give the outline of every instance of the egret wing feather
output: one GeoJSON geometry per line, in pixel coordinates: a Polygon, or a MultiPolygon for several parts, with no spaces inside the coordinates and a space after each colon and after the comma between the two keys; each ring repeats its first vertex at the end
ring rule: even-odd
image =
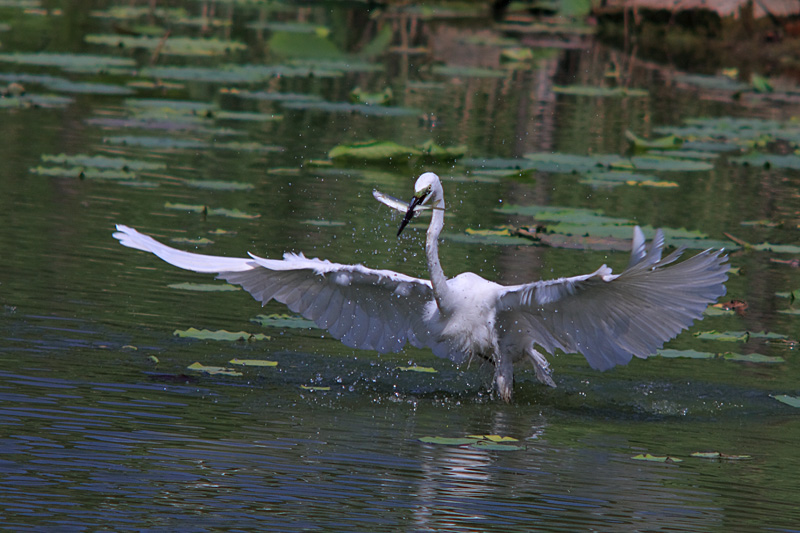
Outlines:
{"type": "Polygon", "coordinates": [[[127,226],[117,225],[117,231],[113,236],[126,246],[152,253],[176,267],[203,273],[217,273],[219,278],[241,286],[264,305],[273,299],[288,306],[292,310],[311,320],[348,346],[382,352],[399,351],[409,342],[418,347],[427,346],[435,341],[422,318],[426,303],[433,298],[430,282],[388,270],[369,269],[361,265],[343,265],[324,260],[307,258],[302,254],[285,254],[282,260],[266,259],[250,254],[250,258],[230,258],[185,252],[166,245],[127,226]]]}
{"type": "Polygon", "coordinates": [[[591,274],[506,287],[499,296],[498,321],[504,329],[520,345],[536,343],[551,353],[557,349],[567,353],[582,353],[593,368],[603,370],[629,362],[633,356],[644,358],[656,352],[663,344],[701,317],[708,304],[725,294],[724,282],[727,278],[728,265],[722,251],[707,250],[680,263],[672,264],[681,256],[681,249],[662,259],[663,235],[657,235],[645,255],[642,241],[635,233],[631,265],[619,275],[614,275],[606,265],[591,274]]]}

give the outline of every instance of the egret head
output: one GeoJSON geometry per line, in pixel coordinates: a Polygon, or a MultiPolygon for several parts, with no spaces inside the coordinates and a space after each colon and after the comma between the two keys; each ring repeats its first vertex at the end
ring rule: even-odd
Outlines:
{"type": "Polygon", "coordinates": [[[425,172],[417,180],[415,184],[415,193],[409,205],[409,207],[402,221],[397,233],[398,237],[416,213],[434,197],[440,199],[442,195],[441,184],[438,176],[431,172],[425,172]]]}

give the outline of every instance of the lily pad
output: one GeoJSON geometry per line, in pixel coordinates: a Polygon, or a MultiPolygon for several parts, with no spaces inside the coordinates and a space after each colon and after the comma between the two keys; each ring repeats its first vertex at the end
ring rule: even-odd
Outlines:
{"type": "Polygon", "coordinates": [[[467,228],[465,232],[467,237],[457,234],[446,233],[444,236],[449,240],[455,242],[464,242],[476,244],[497,245],[509,245],[513,246],[527,243],[520,236],[512,235],[508,229],[504,228],[495,230],[485,229],[477,229],[467,228]]]}
{"type": "Polygon", "coordinates": [[[83,73],[96,73],[118,68],[132,69],[137,66],[133,59],[101,55],[57,53],[25,53],[18,52],[0,54],[0,62],[47,67],[56,67],[70,72],[83,73]]]}
{"type": "Polygon", "coordinates": [[[736,331],[732,331],[720,332],[712,330],[713,331],[698,332],[693,335],[699,339],[732,342],[746,342],[752,339],[764,339],[768,340],[787,339],[786,335],[775,333],[736,331]]]}
{"type": "Polygon", "coordinates": [[[652,149],[665,150],[676,150],[682,147],[683,141],[682,139],[674,135],[670,135],[655,139],[648,140],[638,136],[629,130],[625,130],[625,136],[626,138],[636,151],[647,151],[652,149]]]}
{"type": "Polygon", "coordinates": [[[713,306],[708,306],[704,312],[704,315],[709,317],[720,316],[731,316],[736,314],[736,311],[732,309],[724,309],[719,307],[713,306]]]}
{"type": "Polygon", "coordinates": [[[27,93],[23,95],[0,98],[0,109],[8,108],[19,109],[51,108],[58,108],[65,107],[75,101],[72,98],[63,96],[53,95],[27,93]]]}
{"type": "Polygon", "coordinates": [[[389,105],[387,104],[393,100],[393,90],[389,87],[380,92],[375,93],[371,93],[364,91],[359,87],[357,87],[350,92],[350,98],[353,103],[359,103],[369,105],[389,105]]]}
{"type": "Polygon", "coordinates": [[[346,225],[345,222],[329,220],[321,220],[307,219],[300,222],[300,223],[305,224],[321,227],[341,227],[346,225]]]}
{"type": "Polygon", "coordinates": [[[221,292],[238,291],[242,289],[240,287],[224,283],[209,284],[199,283],[184,282],[180,283],[170,284],[166,287],[174,289],[201,292],[221,292]]]}
{"type": "Polygon", "coordinates": [[[660,349],[656,352],[659,356],[669,358],[679,358],[702,359],[713,359],[717,357],[717,354],[712,352],[704,352],[693,350],[660,349]]]}
{"type": "Polygon", "coordinates": [[[433,73],[438,75],[445,76],[449,78],[466,77],[497,78],[504,77],[508,75],[506,71],[494,69],[477,67],[451,66],[445,65],[435,65],[432,69],[433,73]]]}
{"type": "Polygon", "coordinates": [[[635,156],[630,159],[635,169],[640,170],[673,171],[685,172],[690,171],[708,171],[714,168],[713,164],[703,161],[657,156],[635,156]]]}
{"type": "Polygon", "coordinates": [[[28,169],[31,173],[43,176],[85,179],[118,180],[136,180],[136,175],[127,171],[111,169],[101,169],[88,167],[47,167],[40,166],[28,169]]]}
{"type": "Polygon", "coordinates": [[[732,455],[719,452],[695,452],[691,453],[692,457],[708,459],[738,460],[743,460],[752,459],[752,456],[748,455],[732,455]]]}
{"type": "Polygon", "coordinates": [[[188,11],[183,8],[172,8],[162,7],[154,8],[147,6],[137,6],[130,5],[126,6],[112,6],[105,10],[93,10],[89,12],[90,16],[105,19],[129,20],[141,18],[154,17],[161,19],[180,19],[188,16],[188,11]]]}
{"type": "Polygon", "coordinates": [[[800,408],[800,397],[796,396],[786,395],[773,395],[772,397],[775,399],[792,407],[800,408]]]}
{"type": "Polygon", "coordinates": [[[574,85],[572,86],[553,86],[552,91],[557,94],[561,94],[577,96],[604,97],[645,97],[649,94],[647,90],[635,88],[615,87],[585,86],[574,85]]]}
{"type": "Polygon", "coordinates": [[[225,330],[214,330],[191,328],[184,330],[174,330],[173,335],[185,338],[191,338],[203,340],[236,341],[249,341],[270,340],[270,337],[262,334],[254,334],[243,331],[237,332],[232,332],[225,330]]]}
{"type": "Polygon", "coordinates": [[[493,434],[489,435],[468,435],[469,438],[473,438],[484,439],[497,443],[510,442],[518,442],[519,440],[515,438],[507,436],[504,436],[493,434]]]}
{"type": "Polygon", "coordinates": [[[317,95],[298,93],[285,93],[269,91],[252,91],[244,90],[228,89],[220,92],[231,95],[244,99],[281,102],[322,101],[322,98],[317,95]]]}
{"type": "Polygon", "coordinates": [[[165,151],[178,150],[191,150],[212,149],[252,152],[271,152],[282,151],[284,148],[252,142],[247,143],[235,141],[220,142],[206,141],[195,139],[184,139],[172,137],[140,136],[110,136],[103,139],[105,144],[120,145],[165,151]]]}
{"type": "Polygon", "coordinates": [[[188,370],[196,371],[205,373],[211,375],[221,375],[237,377],[244,375],[240,372],[229,368],[224,367],[214,366],[210,366],[204,365],[198,362],[195,362],[187,367],[188,370]]]}
{"type": "Polygon", "coordinates": [[[274,367],[278,365],[277,361],[266,360],[252,359],[242,359],[234,358],[229,361],[229,364],[239,365],[246,366],[269,367],[274,367]]]}
{"type": "Polygon", "coordinates": [[[313,386],[301,385],[300,387],[301,389],[314,392],[315,391],[330,391],[332,387],[326,386],[313,386]]]}
{"type": "Polygon", "coordinates": [[[420,110],[416,109],[394,106],[378,106],[362,104],[355,104],[344,102],[310,101],[296,101],[292,102],[284,102],[282,106],[286,109],[316,111],[332,113],[358,113],[369,116],[399,117],[404,116],[416,116],[420,114],[420,110]]]}
{"type": "Polygon", "coordinates": [[[215,242],[205,237],[199,238],[176,237],[169,240],[174,243],[183,244],[195,246],[206,246],[212,244],[215,242]]]}
{"type": "Polygon", "coordinates": [[[62,164],[69,165],[75,167],[89,167],[114,169],[126,171],[149,170],[159,170],[167,168],[165,164],[148,161],[128,159],[126,158],[114,158],[102,156],[91,156],[83,154],[68,155],[63,154],[53,155],[43,154],[41,158],[43,162],[62,164]]]}
{"type": "Polygon", "coordinates": [[[777,356],[769,356],[757,353],[743,354],[729,352],[719,353],[690,350],[661,349],[657,352],[660,356],[668,358],[712,359],[720,359],[734,361],[756,363],[765,363],[769,364],[785,362],[784,358],[777,356]]]}
{"type": "Polygon", "coordinates": [[[271,314],[269,315],[259,315],[251,319],[251,321],[264,327],[287,328],[307,329],[308,328],[317,328],[317,325],[312,321],[296,315],[282,314],[271,314]]]}
{"type": "Polygon", "coordinates": [[[458,438],[438,437],[432,436],[420,437],[419,441],[429,444],[462,446],[477,443],[480,439],[478,438],[463,438],[465,437],[458,438]]]}
{"type": "Polygon", "coordinates": [[[106,35],[98,34],[88,34],[84,37],[85,43],[110,46],[116,48],[134,49],[139,48],[150,50],[158,49],[160,54],[167,55],[192,56],[213,56],[222,55],[233,52],[246,50],[246,45],[242,42],[209,38],[171,37],[164,39],[160,37],[134,36],[111,34],[106,35]]]}
{"type": "Polygon", "coordinates": [[[695,74],[680,74],[675,77],[675,81],[679,83],[688,85],[703,89],[736,92],[746,90],[750,87],[747,84],[736,81],[727,76],[719,76],[695,74]]]}
{"type": "Polygon", "coordinates": [[[193,188],[217,191],[242,191],[251,190],[255,188],[253,184],[239,182],[219,180],[186,180],[185,184],[193,188]]]}
{"type": "Polygon", "coordinates": [[[199,213],[209,216],[221,216],[238,219],[255,219],[260,217],[262,215],[256,214],[249,214],[238,209],[216,208],[210,208],[204,205],[197,205],[185,204],[166,202],[164,206],[166,209],[199,213]]]}
{"type": "Polygon", "coordinates": [[[359,159],[371,161],[380,161],[398,159],[405,159],[422,154],[419,150],[401,145],[391,141],[370,141],[348,145],[339,145],[333,148],[329,153],[329,157],[333,159],[359,159]]]}
{"type": "Polygon", "coordinates": [[[524,446],[506,444],[502,444],[483,440],[485,441],[479,441],[471,445],[470,444],[470,448],[482,450],[495,451],[516,451],[525,449],[524,446]]]}
{"type": "Polygon", "coordinates": [[[679,463],[684,461],[679,458],[671,456],[659,456],[648,454],[639,454],[631,458],[637,460],[653,462],[666,463],[679,463]]]}
{"type": "Polygon", "coordinates": [[[406,366],[404,367],[397,367],[398,370],[403,371],[410,371],[424,373],[435,373],[439,372],[433,367],[413,366],[406,366]]]}
{"type": "Polygon", "coordinates": [[[761,167],[767,169],[773,168],[788,169],[792,169],[796,170],[800,169],[800,157],[796,154],[788,154],[784,155],[774,154],[754,154],[756,153],[738,157],[730,158],[730,163],[755,167],[761,167]]]}
{"type": "Polygon", "coordinates": [[[785,359],[779,356],[769,356],[757,353],[743,354],[728,352],[721,355],[725,360],[755,363],[765,363],[769,364],[774,363],[784,363],[785,359]]]}
{"type": "Polygon", "coordinates": [[[616,154],[582,155],[548,152],[540,152],[538,153],[529,153],[524,155],[525,162],[522,163],[525,167],[547,172],[569,173],[580,172],[584,172],[599,168],[606,168],[612,165],[620,165],[628,160],[616,154]]]}

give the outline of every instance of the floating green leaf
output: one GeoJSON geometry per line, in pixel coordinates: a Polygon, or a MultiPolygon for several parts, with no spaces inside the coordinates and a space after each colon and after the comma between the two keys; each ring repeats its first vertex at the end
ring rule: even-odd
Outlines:
{"type": "Polygon", "coordinates": [[[612,165],[623,165],[627,160],[619,155],[613,154],[583,155],[548,152],[541,152],[537,153],[529,153],[524,155],[524,160],[518,164],[523,168],[535,169],[540,171],[566,173],[584,172],[599,168],[606,168],[612,165]]]}
{"type": "Polygon", "coordinates": [[[397,367],[398,370],[403,371],[410,371],[424,373],[435,373],[439,372],[433,367],[428,367],[418,366],[414,365],[414,366],[397,367]]]}
{"type": "Polygon", "coordinates": [[[776,292],[775,295],[779,298],[789,298],[789,300],[793,302],[796,300],[800,300],[800,289],[796,289],[790,292],[776,292]]]}
{"type": "Polygon", "coordinates": [[[419,115],[421,110],[410,108],[384,105],[380,106],[342,102],[308,101],[296,101],[292,102],[283,102],[284,109],[316,111],[334,113],[360,113],[367,116],[382,116],[389,117],[412,116],[419,115]]]}
{"type": "Polygon", "coordinates": [[[98,34],[87,34],[84,38],[85,42],[92,44],[104,45],[119,48],[142,48],[150,50],[158,49],[160,54],[167,55],[194,56],[213,56],[226,54],[232,52],[246,50],[246,44],[236,41],[222,40],[211,38],[169,37],[165,39],[158,37],[117,35],[117,34],[102,35],[98,34]]]}
{"type": "Polygon", "coordinates": [[[743,354],[730,352],[722,353],[722,357],[726,360],[755,363],[781,363],[785,362],[785,359],[779,356],[769,356],[757,353],[743,354]]]}
{"type": "Polygon", "coordinates": [[[432,69],[432,73],[450,78],[459,77],[473,77],[498,78],[507,76],[507,71],[476,67],[449,66],[447,65],[435,65],[432,69]]]}
{"type": "Polygon", "coordinates": [[[127,171],[146,170],[158,170],[166,168],[166,164],[147,161],[122,158],[113,158],[102,156],[92,156],[81,154],[69,155],[63,154],[53,155],[43,154],[40,159],[44,162],[63,164],[79,167],[109,168],[127,171]]]}
{"type": "Polygon", "coordinates": [[[736,331],[731,331],[721,332],[713,331],[698,332],[694,334],[697,338],[705,340],[711,340],[731,342],[746,342],[752,339],[765,339],[769,340],[786,339],[786,335],[775,333],[736,331]]]}
{"type": "Polygon", "coordinates": [[[648,175],[626,171],[605,171],[595,172],[593,171],[585,174],[579,182],[594,187],[612,187],[621,185],[651,187],[673,188],[679,186],[676,182],[660,180],[648,175]]]}
{"type": "Polygon", "coordinates": [[[652,149],[665,150],[677,150],[682,146],[683,140],[674,135],[670,135],[655,139],[647,140],[638,136],[629,130],[625,130],[625,137],[637,151],[647,151],[652,149]]]}
{"type": "Polygon", "coordinates": [[[187,367],[188,370],[197,371],[205,373],[211,375],[221,375],[238,377],[243,375],[242,373],[232,369],[224,367],[214,366],[210,366],[204,365],[198,362],[195,362],[187,367]]]}
{"type": "Polygon", "coordinates": [[[102,169],[87,167],[47,167],[39,166],[28,169],[31,173],[44,176],[86,179],[117,180],[136,180],[136,174],[122,170],[106,169],[102,169]]]}
{"type": "Polygon", "coordinates": [[[170,8],[162,7],[154,8],[146,6],[130,6],[114,6],[110,7],[106,10],[94,10],[89,13],[92,17],[107,19],[129,20],[133,19],[153,17],[171,19],[177,19],[187,17],[189,13],[183,8],[170,8]]]}
{"type": "Polygon", "coordinates": [[[630,159],[635,169],[640,170],[673,171],[687,172],[688,171],[707,171],[713,169],[714,165],[705,161],[693,160],[659,156],[635,156],[630,159]]]}
{"type": "Polygon", "coordinates": [[[481,439],[477,438],[453,438],[443,437],[427,436],[419,438],[419,441],[429,444],[462,446],[476,443],[481,439]]]}
{"type": "Polygon", "coordinates": [[[754,153],[743,156],[730,158],[729,160],[731,163],[748,166],[765,168],[770,169],[770,168],[791,169],[796,170],[800,169],[800,156],[796,154],[787,154],[783,155],[777,154],[762,154],[754,153]]]}
{"type": "Polygon", "coordinates": [[[497,443],[487,440],[482,440],[470,445],[470,448],[491,451],[516,451],[525,449],[523,446],[497,443]]]}
{"type": "Polygon", "coordinates": [[[216,208],[210,208],[204,205],[197,205],[185,204],[166,202],[164,206],[166,209],[191,212],[204,214],[208,216],[222,216],[239,219],[255,219],[260,217],[262,215],[256,214],[249,214],[238,209],[216,208]]]}
{"type": "Polygon", "coordinates": [[[495,443],[510,442],[518,442],[519,440],[515,438],[507,436],[504,436],[493,434],[489,435],[468,435],[469,438],[485,439],[495,443]]]}
{"type": "Polygon", "coordinates": [[[518,442],[518,440],[511,437],[507,437],[498,435],[470,435],[466,437],[435,437],[429,436],[420,438],[419,441],[429,444],[463,446],[468,446],[471,448],[492,451],[512,451],[525,449],[523,446],[509,444],[513,442],[518,442]]]}
{"type": "Polygon", "coordinates": [[[242,191],[251,190],[255,188],[253,184],[221,180],[186,180],[185,183],[189,186],[194,188],[218,191],[242,191]]]}
{"type": "Polygon", "coordinates": [[[800,397],[796,396],[784,395],[773,395],[772,397],[775,399],[792,407],[800,408],[800,397]]]}
{"type": "Polygon", "coordinates": [[[727,91],[734,92],[746,90],[750,87],[748,85],[734,80],[727,76],[717,76],[694,74],[679,74],[674,77],[676,82],[689,85],[703,89],[727,91]]]}
{"type": "Polygon", "coordinates": [[[684,350],[662,349],[657,352],[660,356],[668,358],[712,359],[719,359],[733,361],[756,363],[765,363],[769,364],[786,362],[783,358],[778,356],[768,356],[756,353],[744,354],[729,352],[720,353],[706,352],[702,352],[694,350],[684,350]]]}
{"type": "Polygon", "coordinates": [[[350,92],[351,102],[369,105],[387,105],[393,98],[393,90],[389,87],[380,92],[374,93],[369,93],[364,91],[359,87],[357,87],[350,92]]]}
{"type": "Polygon", "coordinates": [[[174,243],[185,244],[196,246],[206,246],[212,244],[215,242],[205,237],[199,238],[175,237],[169,240],[174,243]]]}
{"type": "Polygon", "coordinates": [[[234,286],[226,283],[210,284],[184,282],[180,283],[170,284],[166,286],[173,289],[202,292],[218,292],[237,291],[241,290],[240,287],[234,286]]]}
{"type": "Polygon", "coordinates": [[[717,353],[707,352],[702,352],[694,350],[661,349],[657,351],[659,356],[669,358],[679,358],[702,359],[713,359],[717,357],[717,353]]]}
{"type": "Polygon", "coordinates": [[[305,224],[322,227],[341,227],[346,225],[345,223],[340,221],[324,220],[319,220],[307,219],[300,222],[300,223],[305,224]]]}
{"type": "Polygon", "coordinates": [[[301,385],[300,388],[305,390],[312,391],[329,391],[332,389],[328,386],[313,386],[301,385]]]}
{"type": "Polygon", "coordinates": [[[682,459],[670,456],[656,456],[648,453],[646,454],[639,454],[631,458],[637,460],[653,462],[668,463],[676,463],[683,462],[682,459]]]}
{"type": "Polygon", "coordinates": [[[740,460],[752,459],[752,456],[748,455],[732,455],[726,454],[719,452],[695,452],[691,453],[692,457],[708,459],[740,460]]]}
{"type": "Polygon", "coordinates": [[[330,29],[324,26],[303,22],[281,22],[273,21],[267,22],[257,21],[246,24],[248,28],[256,30],[266,30],[274,32],[284,32],[306,34],[313,34],[319,37],[324,38],[329,35],[330,29]]]}
{"type": "Polygon", "coordinates": [[[0,54],[0,62],[47,67],[56,67],[70,72],[91,73],[103,72],[110,69],[127,68],[133,69],[137,66],[134,59],[100,55],[57,53],[25,53],[17,52],[0,54]]]}
{"type": "Polygon", "coordinates": [[[252,359],[242,359],[234,358],[229,361],[229,364],[239,365],[246,366],[269,367],[274,367],[278,365],[277,361],[266,360],[252,359]]]}
{"type": "Polygon", "coordinates": [[[774,91],[773,87],[767,78],[759,75],[755,73],[751,73],[751,86],[754,91],[758,93],[770,93],[774,91]]]}
{"type": "Polygon", "coordinates": [[[44,95],[28,93],[18,96],[9,96],[4,98],[0,98],[0,109],[9,108],[27,109],[44,108],[56,108],[65,107],[74,101],[72,98],[54,95],[44,95]]]}
{"type": "Polygon", "coordinates": [[[512,47],[501,50],[501,60],[505,61],[518,62],[531,61],[534,57],[533,50],[527,47],[512,47]]]}
{"type": "Polygon", "coordinates": [[[264,327],[287,328],[296,328],[300,329],[317,328],[317,325],[312,321],[296,315],[282,314],[271,314],[269,315],[259,315],[251,319],[251,321],[264,327]]]}
{"type": "Polygon", "coordinates": [[[360,159],[371,161],[383,160],[404,159],[420,155],[420,151],[416,149],[404,146],[391,141],[370,141],[348,145],[339,145],[333,148],[329,153],[329,157],[333,159],[341,158],[360,159]]]}
{"type": "Polygon", "coordinates": [[[649,92],[643,89],[618,87],[583,86],[577,85],[572,86],[552,86],[553,93],[577,96],[606,97],[643,97],[648,96],[649,92]]]}
{"type": "Polygon", "coordinates": [[[703,315],[711,317],[717,316],[731,316],[737,313],[732,309],[725,309],[711,305],[707,307],[703,315]]]}
{"type": "Polygon", "coordinates": [[[191,327],[185,330],[174,330],[173,335],[185,338],[191,338],[205,340],[234,341],[248,341],[270,340],[270,337],[262,334],[254,334],[243,331],[237,332],[232,332],[224,330],[217,330],[199,329],[191,327]]]}
{"type": "Polygon", "coordinates": [[[223,142],[205,141],[197,139],[183,139],[172,137],[138,136],[111,136],[103,138],[103,143],[144,148],[155,150],[186,150],[217,149],[234,151],[257,152],[269,152],[282,151],[281,147],[260,144],[253,142],[249,143],[233,141],[223,142]]]}

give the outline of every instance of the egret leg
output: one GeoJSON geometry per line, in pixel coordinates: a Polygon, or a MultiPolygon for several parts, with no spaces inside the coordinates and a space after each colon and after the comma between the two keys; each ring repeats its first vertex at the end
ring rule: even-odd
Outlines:
{"type": "Polygon", "coordinates": [[[513,387],[513,363],[512,358],[505,354],[502,354],[499,350],[495,352],[494,362],[495,366],[495,385],[500,396],[505,402],[511,402],[513,387]]]}
{"type": "Polygon", "coordinates": [[[527,354],[533,364],[536,376],[539,381],[555,389],[556,385],[551,377],[552,371],[545,356],[532,348],[528,348],[527,354]]]}

